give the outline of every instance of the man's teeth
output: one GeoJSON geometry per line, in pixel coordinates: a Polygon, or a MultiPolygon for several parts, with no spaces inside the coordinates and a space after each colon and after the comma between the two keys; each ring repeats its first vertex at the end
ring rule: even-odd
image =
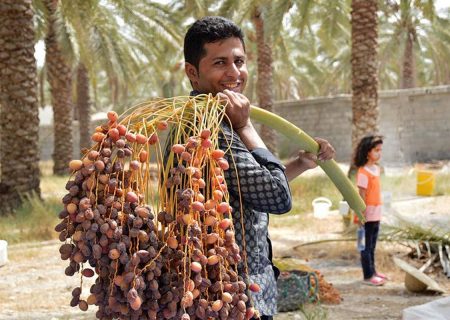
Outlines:
{"type": "Polygon", "coordinates": [[[235,88],[240,84],[236,83],[233,83],[235,84],[224,84],[224,86],[230,89],[235,88]]]}

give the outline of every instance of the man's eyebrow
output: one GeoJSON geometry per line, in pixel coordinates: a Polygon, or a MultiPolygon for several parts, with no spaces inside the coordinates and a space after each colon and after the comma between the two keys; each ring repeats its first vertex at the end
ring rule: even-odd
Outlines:
{"type": "MultiPolygon", "coordinates": [[[[228,57],[224,56],[223,57],[219,56],[220,57],[214,57],[213,59],[214,61],[217,60],[223,61],[228,60],[228,57]]],[[[236,55],[232,58],[235,59],[242,59],[242,60],[246,59],[246,55],[236,55]]]]}

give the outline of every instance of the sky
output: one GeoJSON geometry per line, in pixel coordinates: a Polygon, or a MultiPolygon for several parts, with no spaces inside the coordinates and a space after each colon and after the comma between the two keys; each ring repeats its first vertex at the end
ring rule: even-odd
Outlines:
{"type": "MultiPolygon", "coordinates": [[[[36,57],[38,67],[42,67],[44,63],[45,59],[45,45],[43,41],[38,41],[35,47],[35,59],[36,57]]],[[[442,9],[449,8],[450,6],[450,0],[435,0],[435,5],[436,9],[439,13],[442,9]]],[[[159,0],[159,1],[164,2],[163,0],[159,0]]]]}

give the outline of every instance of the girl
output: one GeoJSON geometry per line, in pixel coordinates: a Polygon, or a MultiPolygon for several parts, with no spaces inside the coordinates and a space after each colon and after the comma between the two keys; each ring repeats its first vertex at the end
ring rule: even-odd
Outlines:
{"type": "Polygon", "coordinates": [[[366,209],[364,213],[366,221],[364,225],[365,233],[365,248],[361,252],[361,261],[365,283],[371,285],[379,286],[384,284],[386,280],[386,276],[380,273],[375,270],[375,256],[374,256],[381,218],[381,210],[382,208],[380,182],[380,168],[377,164],[381,157],[383,140],[382,136],[370,135],[363,138],[359,143],[355,152],[354,160],[354,164],[358,169],[356,180],[359,192],[366,205],[366,209]]]}

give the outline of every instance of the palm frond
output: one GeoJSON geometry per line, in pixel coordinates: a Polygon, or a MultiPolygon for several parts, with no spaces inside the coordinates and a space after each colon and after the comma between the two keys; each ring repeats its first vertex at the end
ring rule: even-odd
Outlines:
{"type": "Polygon", "coordinates": [[[273,39],[278,36],[283,28],[283,20],[286,14],[290,9],[292,5],[292,0],[278,0],[273,2],[266,8],[265,23],[265,33],[268,37],[273,39]]]}
{"type": "Polygon", "coordinates": [[[413,241],[417,242],[426,241],[430,243],[438,243],[446,245],[450,245],[450,229],[445,229],[438,225],[430,226],[426,226],[420,223],[414,222],[406,219],[397,214],[393,223],[385,225],[383,227],[382,237],[387,240],[399,242],[404,241],[413,241]]]}
{"type": "Polygon", "coordinates": [[[241,2],[240,1],[232,0],[224,0],[220,5],[219,10],[218,8],[217,14],[220,16],[229,17],[227,18],[232,18],[235,11],[237,11],[241,2]]]}

